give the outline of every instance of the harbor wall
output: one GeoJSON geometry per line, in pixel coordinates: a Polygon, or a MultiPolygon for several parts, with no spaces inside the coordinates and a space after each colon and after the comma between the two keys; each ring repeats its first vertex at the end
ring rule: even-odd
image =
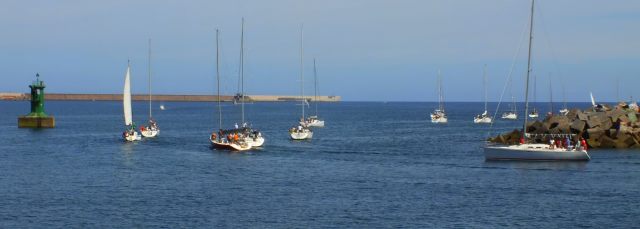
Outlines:
{"type": "MultiPolygon", "coordinates": [[[[122,94],[78,94],[56,93],[48,93],[44,95],[46,100],[52,100],[101,101],[117,101],[122,100],[122,94]]],[[[163,95],[152,95],[153,101],[177,101],[200,102],[208,102],[217,101],[217,95],[163,95]]],[[[245,95],[245,101],[264,102],[276,102],[297,101],[301,100],[299,96],[278,95],[245,95]]],[[[30,94],[16,93],[0,93],[0,100],[30,100],[30,94]]],[[[341,101],[341,96],[318,96],[318,102],[337,102],[341,101]]],[[[132,94],[132,100],[139,101],[148,100],[148,94],[132,94]]],[[[234,96],[225,95],[221,95],[221,100],[227,102],[233,101],[234,96]]],[[[314,101],[314,96],[305,96],[305,100],[314,101]]]]}

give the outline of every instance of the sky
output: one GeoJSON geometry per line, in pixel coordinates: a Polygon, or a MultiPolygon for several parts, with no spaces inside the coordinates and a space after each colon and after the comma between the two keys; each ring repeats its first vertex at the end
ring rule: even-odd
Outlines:
{"type": "MultiPolygon", "coordinates": [[[[133,93],[147,93],[148,39],[152,39],[152,90],[159,94],[215,94],[215,30],[220,29],[222,94],[234,94],[237,90],[241,18],[245,17],[245,94],[299,95],[300,91],[300,28],[304,23],[304,58],[305,92],[312,92],[313,59],[316,58],[320,95],[340,95],[346,101],[437,101],[437,71],[441,71],[445,101],[483,101],[483,65],[487,70],[489,100],[498,101],[511,71],[514,85],[507,88],[503,101],[510,101],[510,92],[520,101],[524,99],[527,40],[523,38],[528,28],[531,1],[522,0],[396,0],[339,0],[203,1],[133,0],[94,1],[37,1],[3,0],[0,12],[0,92],[28,92],[27,86],[38,72],[47,84],[46,92],[67,93],[121,93],[127,60],[131,60],[133,93]]],[[[532,61],[532,75],[537,77],[536,100],[549,101],[550,82],[554,100],[561,101],[564,89],[567,101],[587,101],[592,90],[597,100],[608,101],[640,96],[640,0],[538,0],[535,7],[532,61]]]]}

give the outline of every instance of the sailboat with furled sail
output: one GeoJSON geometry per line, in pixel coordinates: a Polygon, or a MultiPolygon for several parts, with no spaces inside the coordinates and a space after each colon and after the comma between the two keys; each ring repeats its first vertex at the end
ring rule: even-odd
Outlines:
{"type": "Polygon", "coordinates": [[[486,74],[486,66],[485,64],[483,71],[483,77],[484,97],[484,112],[481,114],[474,117],[474,123],[492,123],[492,117],[488,114],[487,105],[487,90],[486,83],[487,79],[486,74]]]}
{"type": "Polygon", "coordinates": [[[143,136],[149,138],[157,136],[159,134],[160,130],[158,126],[156,121],[153,119],[152,114],[152,104],[151,83],[151,39],[149,39],[148,65],[148,86],[149,108],[149,122],[147,126],[143,126],[140,131],[142,135],[143,136]]]}
{"type": "Polygon", "coordinates": [[[123,107],[124,119],[126,128],[122,135],[124,140],[129,142],[141,140],[141,135],[137,132],[135,124],[133,123],[132,114],[131,97],[130,68],[130,64],[128,60],[127,69],[125,75],[125,79],[123,93],[123,107]]]}
{"type": "Polygon", "coordinates": [[[304,45],[303,40],[304,42],[303,31],[303,26],[301,26],[301,30],[300,35],[301,33],[300,52],[300,74],[301,90],[301,94],[300,98],[302,111],[300,121],[296,127],[292,127],[289,132],[291,139],[296,140],[305,140],[313,138],[313,132],[305,122],[305,112],[306,100],[304,97],[304,67],[303,63],[304,51],[304,45]]]}
{"type": "MultiPolygon", "coordinates": [[[[527,126],[528,116],[524,117],[523,134],[519,145],[488,145],[484,147],[485,160],[526,160],[549,161],[587,161],[591,159],[587,152],[586,143],[571,144],[571,138],[576,136],[570,134],[566,134],[566,142],[568,143],[566,148],[560,147],[555,147],[549,144],[533,143],[532,137],[537,137],[527,133],[527,126]]],[[[525,97],[525,114],[528,114],[529,104],[528,100],[529,88],[529,77],[531,70],[531,57],[533,24],[534,8],[535,0],[532,0],[529,33],[529,48],[526,78],[525,97]]]]}
{"type": "Polygon", "coordinates": [[[253,147],[246,140],[246,136],[242,136],[242,133],[238,129],[224,130],[222,128],[222,109],[221,104],[220,85],[219,62],[219,30],[216,29],[216,65],[217,99],[217,103],[219,119],[219,131],[213,132],[210,136],[210,141],[213,147],[220,149],[227,149],[239,151],[243,151],[251,149],[253,147]]]}
{"type": "Polygon", "coordinates": [[[318,116],[318,102],[319,104],[318,95],[318,88],[317,84],[318,84],[317,76],[316,61],[314,57],[314,64],[313,68],[314,72],[314,99],[315,111],[315,115],[309,116],[302,124],[306,125],[310,127],[324,127],[324,125],[325,121],[320,119],[318,116]]]}
{"type": "Polygon", "coordinates": [[[437,109],[433,111],[430,115],[431,121],[433,123],[447,123],[448,119],[446,113],[445,113],[442,88],[442,79],[440,74],[440,70],[438,70],[438,93],[439,105],[437,109]]]}

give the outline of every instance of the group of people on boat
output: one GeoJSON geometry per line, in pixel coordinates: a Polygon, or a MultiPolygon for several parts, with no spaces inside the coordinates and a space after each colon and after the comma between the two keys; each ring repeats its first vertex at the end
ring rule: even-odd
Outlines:
{"type": "Polygon", "coordinates": [[[289,132],[292,133],[301,133],[305,131],[305,129],[309,129],[309,122],[308,122],[301,118],[300,121],[297,126],[294,126],[289,129],[289,132]]]}
{"type": "Polygon", "coordinates": [[[149,122],[149,126],[142,126],[140,127],[140,131],[145,131],[147,130],[154,131],[158,130],[158,126],[156,122],[154,121],[156,120],[150,119],[149,122]]]}
{"type": "Polygon", "coordinates": [[[131,124],[126,126],[126,130],[122,133],[123,138],[128,138],[126,137],[131,136],[135,135],[135,129],[136,127],[134,123],[131,124]]]}
{"type": "Polygon", "coordinates": [[[245,139],[250,138],[254,140],[262,136],[260,131],[249,128],[247,123],[243,123],[241,129],[236,122],[233,129],[225,130],[221,129],[216,133],[212,133],[211,139],[220,139],[220,140],[224,139],[228,142],[232,142],[232,143],[236,142],[245,141],[245,139]]]}
{"type": "Polygon", "coordinates": [[[561,138],[551,138],[549,141],[549,145],[550,149],[562,149],[573,150],[571,149],[580,150],[587,150],[588,147],[585,139],[581,137],[579,139],[575,144],[572,141],[570,137],[567,137],[563,139],[561,138]]]}

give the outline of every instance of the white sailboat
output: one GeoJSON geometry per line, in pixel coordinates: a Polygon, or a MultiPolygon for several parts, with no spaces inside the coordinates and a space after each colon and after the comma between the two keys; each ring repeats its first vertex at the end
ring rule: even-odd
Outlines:
{"type": "Polygon", "coordinates": [[[306,125],[310,127],[324,127],[325,123],[325,121],[320,119],[318,116],[318,102],[319,104],[318,97],[318,89],[316,62],[315,57],[314,60],[314,99],[315,111],[315,115],[309,116],[302,124],[306,125]]]}
{"type": "Polygon", "coordinates": [[[516,98],[512,96],[512,101],[511,110],[502,114],[502,119],[512,120],[516,120],[518,119],[517,110],[515,99],[516,98]]]}
{"type": "Polygon", "coordinates": [[[130,65],[128,61],[128,63],[125,78],[123,93],[123,108],[124,118],[126,129],[122,134],[124,140],[129,142],[141,140],[141,137],[137,131],[135,125],[132,120],[131,92],[130,75],[130,65]]]}
{"type": "Polygon", "coordinates": [[[434,123],[447,123],[448,119],[445,111],[444,106],[442,87],[442,80],[440,72],[440,70],[438,70],[438,89],[439,107],[430,114],[431,122],[434,123]]]}
{"type": "Polygon", "coordinates": [[[296,127],[292,127],[289,132],[291,139],[296,140],[305,140],[313,138],[313,130],[306,124],[305,119],[305,110],[304,85],[304,67],[303,63],[304,51],[304,45],[303,26],[301,26],[301,32],[300,55],[300,68],[301,96],[300,98],[302,111],[300,121],[296,127]]]}
{"type": "MultiPolygon", "coordinates": [[[[528,143],[529,134],[526,133],[527,121],[527,117],[525,116],[523,128],[523,139],[521,139],[522,144],[516,145],[488,145],[484,147],[485,160],[528,160],[551,161],[587,161],[591,159],[587,152],[585,147],[580,146],[563,148],[554,148],[547,144],[542,144],[528,143]]],[[[528,99],[529,77],[531,70],[531,55],[533,24],[534,6],[535,0],[532,0],[529,35],[529,49],[526,79],[525,102],[525,115],[528,111],[528,99]]]]}
{"type": "Polygon", "coordinates": [[[245,142],[246,137],[239,137],[243,134],[236,130],[238,129],[228,130],[222,130],[222,109],[221,104],[220,85],[219,62],[219,30],[216,29],[216,68],[217,90],[217,101],[219,117],[219,131],[211,134],[209,139],[213,147],[220,149],[227,149],[239,151],[243,151],[251,149],[253,147],[246,140],[245,142]]]}
{"type": "Polygon", "coordinates": [[[563,108],[559,110],[559,113],[564,116],[565,116],[569,113],[569,109],[567,107],[566,96],[565,91],[565,87],[563,83],[562,87],[563,97],[563,108]]]}
{"type": "Polygon", "coordinates": [[[493,119],[492,118],[488,113],[487,108],[487,90],[486,83],[487,79],[486,74],[486,66],[485,64],[483,71],[483,77],[484,97],[484,103],[485,101],[484,108],[484,112],[481,114],[474,117],[474,123],[492,123],[493,119]]]}
{"type": "Polygon", "coordinates": [[[148,64],[148,85],[149,107],[149,122],[147,126],[143,126],[140,131],[142,135],[143,136],[149,138],[155,137],[159,134],[160,130],[158,126],[156,121],[153,119],[152,114],[152,104],[151,83],[151,39],[149,39],[149,43],[148,64]]]}
{"type": "Polygon", "coordinates": [[[240,53],[240,66],[239,70],[240,80],[240,89],[241,89],[239,101],[241,105],[241,120],[242,126],[239,128],[237,128],[241,134],[241,137],[253,148],[255,148],[263,146],[265,139],[260,131],[253,129],[251,124],[245,121],[245,100],[246,98],[244,90],[244,18],[242,18],[241,32],[240,53]]]}

